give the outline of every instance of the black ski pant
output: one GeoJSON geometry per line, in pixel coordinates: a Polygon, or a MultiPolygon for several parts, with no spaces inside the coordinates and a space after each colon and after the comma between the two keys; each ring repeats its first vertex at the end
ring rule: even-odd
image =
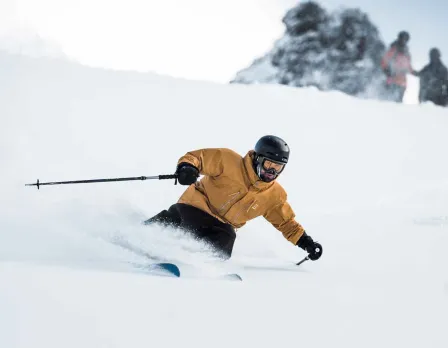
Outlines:
{"type": "Polygon", "coordinates": [[[170,225],[177,228],[180,228],[190,233],[198,239],[211,245],[214,249],[222,254],[222,258],[227,259],[231,257],[236,235],[234,228],[229,224],[223,223],[211,215],[197,208],[187,204],[177,203],[171,206],[168,210],[163,210],[158,214],[143,223],[147,225],[158,223],[165,225],[170,225]]]}

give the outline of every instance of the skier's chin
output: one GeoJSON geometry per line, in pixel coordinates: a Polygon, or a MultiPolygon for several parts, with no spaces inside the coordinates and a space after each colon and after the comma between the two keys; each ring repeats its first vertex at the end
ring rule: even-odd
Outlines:
{"type": "Polygon", "coordinates": [[[274,181],[277,177],[275,174],[267,173],[262,173],[261,178],[264,182],[270,182],[274,181]]]}

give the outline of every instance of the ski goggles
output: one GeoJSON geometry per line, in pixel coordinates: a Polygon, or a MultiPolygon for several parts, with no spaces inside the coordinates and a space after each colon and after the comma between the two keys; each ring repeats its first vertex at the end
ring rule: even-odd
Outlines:
{"type": "Polygon", "coordinates": [[[280,174],[283,170],[285,166],[285,164],[283,163],[275,162],[268,159],[264,159],[262,163],[262,168],[268,172],[275,172],[276,174],[280,174]]]}

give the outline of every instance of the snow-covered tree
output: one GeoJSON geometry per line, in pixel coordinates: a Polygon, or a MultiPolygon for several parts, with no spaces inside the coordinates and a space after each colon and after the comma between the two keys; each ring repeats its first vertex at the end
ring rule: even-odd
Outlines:
{"type": "Polygon", "coordinates": [[[286,29],[284,36],[276,42],[273,49],[263,57],[255,60],[250,67],[239,72],[232,83],[275,83],[299,87],[314,86],[322,90],[337,90],[360,97],[380,97],[384,76],[380,67],[381,58],[385,50],[385,46],[380,37],[378,30],[365,13],[358,9],[342,9],[329,13],[314,1],[302,3],[288,11],[283,19],[286,29]]]}

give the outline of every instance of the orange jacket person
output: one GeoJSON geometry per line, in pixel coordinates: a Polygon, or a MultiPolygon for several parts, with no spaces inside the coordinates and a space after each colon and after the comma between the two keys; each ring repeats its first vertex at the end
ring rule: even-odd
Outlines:
{"type": "Polygon", "coordinates": [[[392,43],[389,49],[384,56],[381,63],[382,68],[387,77],[386,86],[387,99],[398,102],[402,102],[407,85],[407,79],[406,75],[410,73],[415,74],[411,64],[411,59],[407,44],[410,38],[409,32],[404,31],[400,32],[396,41],[392,43]]]}
{"type": "Polygon", "coordinates": [[[287,200],[286,192],[276,180],[283,171],[289,159],[290,150],[286,142],[275,136],[270,135],[262,137],[256,144],[255,148],[242,157],[230,149],[220,148],[191,151],[179,159],[176,172],[180,184],[189,186],[180,198],[177,203],[146,221],[145,224],[159,223],[180,228],[211,245],[214,249],[220,252],[223,258],[230,258],[236,236],[235,229],[242,227],[249,220],[262,216],[281,232],[288,241],[308,252],[310,260],[317,260],[322,255],[322,246],[305,233],[304,229],[295,219],[295,215],[287,200]],[[205,175],[198,181],[199,174],[205,175]]]}

